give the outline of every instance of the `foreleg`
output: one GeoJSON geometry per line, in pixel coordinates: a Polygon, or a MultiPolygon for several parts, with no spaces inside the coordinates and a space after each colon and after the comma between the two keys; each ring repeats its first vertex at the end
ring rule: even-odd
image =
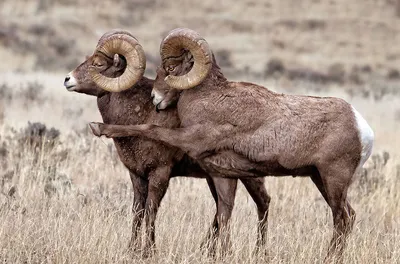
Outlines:
{"type": "Polygon", "coordinates": [[[144,212],[147,195],[148,181],[139,176],[132,172],[130,172],[130,176],[133,188],[134,198],[132,208],[132,215],[133,213],[132,222],[132,230],[131,239],[129,245],[129,250],[135,250],[139,248],[138,241],[138,232],[140,229],[144,216],[144,212]]]}
{"type": "Polygon", "coordinates": [[[143,136],[155,140],[160,141],[168,145],[179,148],[195,159],[217,148],[219,142],[232,134],[233,125],[229,124],[214,126],[207,124],[199,124],[188,127],[171,129],[150,124],[136,125],[114,125],[91,122],[89,125],[94,135],[99,137],[103,135],[109,138],[136,136],[143,136]]]}

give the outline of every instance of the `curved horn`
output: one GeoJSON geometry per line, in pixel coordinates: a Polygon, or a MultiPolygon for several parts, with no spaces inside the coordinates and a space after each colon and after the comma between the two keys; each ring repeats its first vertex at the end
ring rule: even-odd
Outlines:
{"type": "Polygon", "coordinates": [[[136,40],[137,40],[131,33],[125,30],[121,29],[113,29],[103,34],[100,38],[96,47],[96,48],[98,47],[106,41],[111,35],[118,34],[124,34],[130,36],[136,40]]]}
{"type": "Polygon", "coordinates": [[[100,39],[95,52],[99,52],[104,54],[109,57],[113,57],[115,53],[121,55],[126,59],[127,66],[123,74],[116,78],[109,78],[99,73],[92,67],[89,68],[92,80],[100,87],[105,90],[112,92],[119,92],[130,88],[139,80],[140,80],[144,73],[146,65],[146,58],[143,49],[137,40],[128,32],[120,30],[114,30],[103,35],[100,39]]]}
{"type": "Polygon", "coordinates": [[[186,75],[178,76],[168,75],[165,79],[165,81],[170,87],[181,90],[188,89],[198,85],[206,78],[210,71],[212,66],[212,53],[207,42],[196,32],[190,29],[184,28],[178,28],[171,31],[163,41],[160,47],[160,53],[163,63],[168,58],[181,56],[184,49],[189,50],[194,59],[194,64],[191,70],[186,75]]]}

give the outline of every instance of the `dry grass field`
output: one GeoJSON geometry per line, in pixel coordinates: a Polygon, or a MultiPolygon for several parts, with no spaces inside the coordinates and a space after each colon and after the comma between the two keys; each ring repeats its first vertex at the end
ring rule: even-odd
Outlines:
{"type": "Polygon", "coordinates": [[[208,40],[225,72],[230,79],[251,81],[280,92],[342,97],[352,103],[375,130],[376,140],[372,157],[350,188],[349,199],[358,216],[345,255],[345,263],[400,263],[400,81],[400,11],[396,9],[396,0],[330,0],[216,1],[206,0],[197,2],[144,0],[124,1],[42,0],[2,0],[0,5],[0,260],[4,263],[301,263],[322,263],[332,231],[331,211],[309,178],[266,178],[266,186],[272,198],[266,254],[254,254],[257,221],[256,208],[243,186],[239,185],[231,226],[233,250],[225,259],[210,259],[199,247],[215,212],[214,202],[204,179],[173,178],[158,214],[156,236],[157,252],[148,260],[126,251],[130,235],[132,192],[128,173],[119,160],[111,140],[92,136],[87,129],[88,121],[101,121],[95,98],[67,92],[62,84],[66,74],[92,52],[99,37],[110,28],[125,28],[138,37],[148,56],[147,76],[154,76],[154,68],[158,61],[158,49],[162,36],[173,27],[183,26],[197,30],[208,40]]]}

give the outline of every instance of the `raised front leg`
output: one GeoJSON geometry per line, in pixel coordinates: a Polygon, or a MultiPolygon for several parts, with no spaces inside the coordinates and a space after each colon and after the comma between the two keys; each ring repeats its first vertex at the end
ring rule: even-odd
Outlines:
{"type": "Polygon", "coordinates": [[[133,218],[132,221],[132,230],[131,239],[129,245],[130,250],[134,251],[140,248],[137,235],[140,229],[144,216],[145,202],[146,204],[148,185],[148,181],[145,179],[136,175],[136,174],[130,171],[130,176],[133,188],[134,197],[132,209],[133,218]]]}
{"type": "Polygon", "coordinates": [[[144,257],[151,255],[155,247],[155,223],[156,217],[161,201],[165,194],[169,184],[171,170],[171,166],[165,166],[161,167],[157,167],[154,171],[150,172],[149,176],[148,193],[145,208],[146,235],[146,243],[144,249],[144,257]]]}
{"type": "Polygon", "coordinates": [[[226,124],[217,126],[213,126],[206,124],[199,124],[183,128],[174,128],[176,129],[162,127],[150,124],[136,125],[114,125],[92,122],[89,125],[94,135],[99,137],[103,135],[109,138],[137,136],[142,136],[165,143],[165,144],[179,148],[185,152],[191,157],[196,159],[208,154],[211,151],[218,147],[220,141],[229,137],[234,131],[234,126],[230,124],[226,124]]]}

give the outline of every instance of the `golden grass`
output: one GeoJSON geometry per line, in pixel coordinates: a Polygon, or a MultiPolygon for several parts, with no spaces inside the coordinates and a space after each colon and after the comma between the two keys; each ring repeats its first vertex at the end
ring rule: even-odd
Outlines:
{"type": "MultiPolygon", "coordinates": [[[[215,213],[214,203],[204,180],[199,179],[179,178],[172,179],[158,215],[156,226],[157,250],[153,258],[144,259],[139,255],[129,255],[126,250],[130,235],[131,207],[132,198],[131,187],[127,171],[119,161],[110,140],[93,138],[84,127],[89,120],[100,120],[93,98],[66,92],[61,85],[63,75],[39,73],[34,75],[5,74],[0,75],[14,95],[13,100],[1,103],[6,108],[4,124],[0,125],[0,147],[4,144],[8,152],[2,162],[0,205],[0,260],[10,263],[215,263],[198,248],[215,213]],[[18,141],[22,134],[11,130],[10,126],[22,129],[28,120],[45,122],[50,126],[61,128],[62,134],[54,149],[48,149],[45,145],[36,151],[18,141]],[[22,106],[26,97],[20,94],[25,84],[37,81],[43,86],[42,97],[44,101],[40,104],[33,102],[27,107],[22,106]],[[78,114],[74,112],[77,108],[83,108],[78,114]]],[[[376,133],[377,142],[373,159],[369,161],[367,177],[359,176],[349,190],[350,201],[357,214],[357,220],[346,251],[345,263],[398,263],[400,259],[400,194],[400,166],[398,160],[400,143],[396,131],[400,125],[393,120],[398,98],[377,102],[356,97],[352,98],[331,86],[320,94],[341,96],[351,101],[371,124],[376,133]],[[389,150],[390,158],[385,166],[379,153],[382,149],[389,150]]],[[[267,247],[268,255],[253,255],[256,236],[256,208],[243,186],[239,185],[231,226],[233,248],[232,254],[217,263],[320,263],[324,257],[332,231],[332,223],[330,210],[309,178],[266,178],[266,186],[272,197],[267,247]]],[[[312,93],[303,87],[309,87],[302,84],[297,86],[298,93],[312,93]]],[[[264,83],[276,90],[281,90],[270,83],[264,83]]]]}
{"type": "MultiPolygon", "coordinates": [[[[235,70],[242,70],[248,66],[251,73],[262,73],[271,58],[277,57],[287,66],[324,70],[339,62],[348,73],[354,66],[371,67],[371,78],[362,85],[319,84],[281,79],[263,79],[234,74],[235,79],[255,82],[276,91],[300,94],[324,95],[341,97],[352,103],[371,125],[377,136],[372,158],[367,165],[367,173],[358,177],[350,188],[349,199],[357,214],[357,220],[346,251],[345,263],[400,263],[400,257],[400,155],[398,82],[385,79],[387,72],[398,67],[400,60],[400,25],[393,1],[355,0],[320,1],[316,0],[298,1],[211,1],[111,1],[61,0],[53,1],[5,0],[0,2],[0,56],[5,63],[0,63],[0,261],[10,263],[215,263],[198,248],[215,213],[214,202],[203,179],[173,178],[158,214],[156,229],[157,252],[150,259],[128,254],[126,250],[130,235],[132,192],[127,171],[119,161],[111,140],[95,138],[88,133],[86,125],[89,121],[101,121],[94,97],[66,92],[62,84],[65,75],[89,54],[102,34],[112,28],[125,28],[137,36],[149,57],[149,68],[153,67],[162,36],[174,27],[188,27],[198,31],[207,39],[214,51],[227,50],[235,70]],[[61,130],[61,137],[51,150],[46,144],[35,150],[21,142],[22,130],[28,121],[38,121],[61,130]],[[391,156],[385,165],[381,152],[386,150],[391,156]],[[360,96],[364,91],[371,92],[372,96],[360,96]],[[374,101],[375,94],[387,95],[374,101]],[[54,72],[39,72],[38,68],[54,72]]],[[[253,255],[256,236],[256,207],[240,183],[231,223],[232,254],[216,263],[321,263],[325,254],[332,231],[331,211],[308,178],[266,178],[266,186],[272,198],[269,221],[267,248],[268,255],[253,255]]]]}
{"type": "MultiPolygon", "coordinates": [[[[2,198],[0,216],[0,258],[8,263],[124,263],[133,259],[133,263],[213,263],[199,249],[200,242],[204,235],[214,212],[214,206],[204,181],[191,179],[173,179],[162,205],[157,222],[157,252],[151,259],[145,260],[138,256],[131,256],[125,251],[130,233],[130,218],[131,188],[126,172],[120,164],[113,165],[106,147],[99,141],[75,136],[70,138],[67,158],[63,161],[58,160],[56,152],[38,152],[39,159],[35,162],[31,150],[17,146],[9,155],[21,156],[18,160],[11,157],[14,172],[9,186],[17,186],[17,193],[11,197],[4,193],[2,198]],[[48,166],[57,166],[55,179],[49,180],[48,166]]],[[[240,185],[232,220],[232,231],[233,253],[223,262],[230,263],[255,263],[266,258],[272,263],[319,263],[324,256],[332,229],[330,211],[309,179],[268,178],[266,185],[272,197],[267,247],[269,256],[252,255],[256,233],[256,208],[242,186],[240,185]]],[[[355,182],[350,193],[350,200],[357,213],[357,221],[346,252],[345,263],[396,263],[400,260],[399,201],[399,170],[390,163],[382,168],[369,170],[368,177],[379,177],[377,183],[360,187],[355,182]]]]}

